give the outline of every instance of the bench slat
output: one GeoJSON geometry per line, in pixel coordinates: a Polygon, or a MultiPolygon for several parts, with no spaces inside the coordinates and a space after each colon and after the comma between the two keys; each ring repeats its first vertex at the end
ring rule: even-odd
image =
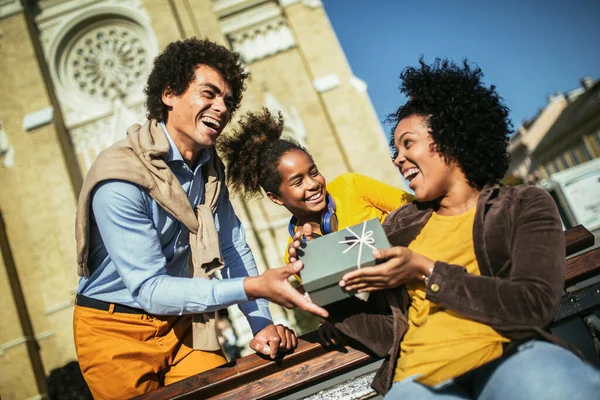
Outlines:
{"type": "Polygon", "coordinates": [[[600,248],[596,248],[572,258],[566,261],[565,282],[565,287],[570,286],[589,278],[599,273],[600,273],[600,248]]]}
{"type": "Polygon", "coordinates": [[[339,374],[359,367],[371,360],[370,356],[358,350],[345,346],[345,352],[331,351],[318,357],[276,372],[246,385],[237,387],[211,398],[223,400],[236,400],[245,398],[258,400],[275,399],[285,394],[289,394],[304,387],[313,385],[321,381],[329,379],[339,374]]]}
{"type": "Polygon", "coordinates": [[[566,250],[566,256],[569,256],[575,253],[585,249],[594,245],[594,238],[593,234],[580,224],[576,226],[568,229],[564,232],[565,236],[566,250]]]}

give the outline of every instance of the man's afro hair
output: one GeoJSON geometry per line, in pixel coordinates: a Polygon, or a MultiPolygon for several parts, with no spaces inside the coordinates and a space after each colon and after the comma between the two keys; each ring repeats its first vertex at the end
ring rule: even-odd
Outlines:
{"type": "Polygon", "coordinates": [[[238,109],[245,89],[245,80],[248,76],[238,54],[221,45],[214,43],[207,39],[201,40],[194,38],[170,43],[163,52],[155,58],[153,68],[149,76],[145,90],[147,97],[146,103],[148,119],[155,119],[159,121],[166,121],[169,109],[162,101],[163,90],[170,90],[177,96],[183,94],[195,78],[195,70],[199,63],[213,68],[219,72],[230,86],[232,91],[233,105],[230,109],[231,113],[238,109]]]}

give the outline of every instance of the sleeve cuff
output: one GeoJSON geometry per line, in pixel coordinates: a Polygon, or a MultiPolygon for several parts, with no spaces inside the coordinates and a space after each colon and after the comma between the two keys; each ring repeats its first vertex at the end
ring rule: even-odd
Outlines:
{"type": "Polygon", "coordinates": [[[454,293],[456,289],[452,287],[451,282],[454,282],[457,278],[457,276],[462,276],[466,273],[466,269],[462,266],[455,265],[440,261],[436,261],[426,289],[426,298],[430,301],[437,304],[448,303],[448,299],[456,297],[454,293]]]}
{"type": "Polygon", "coordinates": [[[258,299],[256,300],[247,302],[240,306],[240,308],[245,315],[251,328],[253,335],[255,335],[267,326],[273,324],[272,317],[270,313],[269,306],[269,301],[262,299],[258,299]]]}
{"type": "Polygon", "coordinates": [[[440,292],[443,286],[444,276],[443,272],[445,267],[449,267],[449,264],[440,261],[436,261],[432,272],[429,278],[428,283],[426,287],[426,298],[430,301],[437,304],[439,303],[440,292]],[[437,267],[440,266],[440,268],[437,267]]]}
{"type": "Polygon", "coordinates": [[[217,304],[223,304],[229,305],[237,303],[242,303],[248,301],[248,298],[245,291],[244,286],[244,278],[234,278],[232,279],[223,279],[215,286],[214,290],[214,294],[217,304]]]}
{"type": "Polygon", "coordinates": [[[248,321],[252,331],[253,335],[255,335],[269,325],[272,325],[273,323],[269,313],[268,317],[262,316],[248,316],[248,321]]]}

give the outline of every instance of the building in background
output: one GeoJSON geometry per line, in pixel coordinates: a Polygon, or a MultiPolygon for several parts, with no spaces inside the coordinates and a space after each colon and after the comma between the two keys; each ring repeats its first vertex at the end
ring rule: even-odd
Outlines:
{"type": "Polygon", "coordinates": [[[564,94],[558,93],[554,96],[549,96],[547,105],[531,120],[525,122],[511,139],[509,149],[512,159],[508,174],[515,180],[539,184],[547,189],[557,201],[565,228],[581,223],[590,230],[600,230],[600,83],[586,76],[581,81],[581,87],[564,94]]]}
{"type": "MultiPolygon", "coordinates": [[[[319,0],[1,0],[0,5],[0,137],[0,283],[0,320],[0,398],[5,399],[39,398],[46,392],[45,378],[50,371],[75,359],[72,331],[72,310],[77,281],[73,226],[77,198],[85,173],[99,152],[125,135],[127,125],[145,120],[143,87],[154,57],[171,41],[194,36],[206,37],[240,52],[251,74],[242,108],[238,114],[265,106],[274,111],[281,111],[286,119],[286,134],[307,145],[323,173],[329,177],[356,170],[400,187],[402,180],[389,161],[387,143],[362,81],[353,75],[319,0]]],[[[288,212],[264,199],[245,202],[234,198],[234,205],[247,230],[247,235],[260,269],[280,267],[287,234],[288,212]]],[[[250,331],[235,307],[228,310],[242,345],[250,339],[250,331]]],[[[293,313],[276,306],[272,308],[276,320],[294,322],[293,313]]]]}
{"type": "Polygon", "coordinates": [[[595,82],[585,77],[582,81],[582,93],[570,102],[554,122],[543,138],[532,151],[531,157],[534,161],[535,173],[542,178],[546,178],[553,174],[600,157],[600,82],[595,82]]]}
{"type": "Polygon", "coordinates": [[[548,104],[531,119],[524,122],[511,139],[509,149],[512,159],[508,174],[522,179],[527,182],[534,182],[547,177],[551,174],[593,159],[600,156],[600,150],[598,137],[600,129],[600,103],[598,99],[600,88],[598,82],[594,82],[591,78],[586,77],[581,80],[581,87],[565,93],[558,93],[553,96],[548,96],[548,104]]]}
{"type": "MultiPolygon", "coordinates": [[[[529,120],[523,122],[511,139],[509,146],[509,151],[511,155],[511,163],[509,167],[508,174],[526,181],[534,179],[531,173],[532,163],[533,162],[531,154],[538,144],[544,137],[552,125],[566,107],[568,103],[567,96],[561,93],[557,93],[556,95],[547,97],[548,103],[538,114],[529,120]]],[[[577,92],[570,96],[577,96],[577,92]]]]}

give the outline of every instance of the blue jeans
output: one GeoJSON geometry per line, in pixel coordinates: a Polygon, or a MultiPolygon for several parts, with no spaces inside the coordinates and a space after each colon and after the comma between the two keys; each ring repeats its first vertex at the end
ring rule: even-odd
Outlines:
{"type": "Polygon", "coordinates": [[[589,399],[600,398],[600,371],[583,361],[570,351],[551,343],[534,340],[523,344],[514,354],[498,362],[492,362],[481,367],[473,372],[472,378],[462,383],[451,382],[439,389],[430,388],[413,381],[417,376],[410,377],[394,384],[385,397],[385,400],[400,399],[404,400],[419,399],[474,399],[491,400],[542,399],[547,400],[558,399],[589,399]]]}

